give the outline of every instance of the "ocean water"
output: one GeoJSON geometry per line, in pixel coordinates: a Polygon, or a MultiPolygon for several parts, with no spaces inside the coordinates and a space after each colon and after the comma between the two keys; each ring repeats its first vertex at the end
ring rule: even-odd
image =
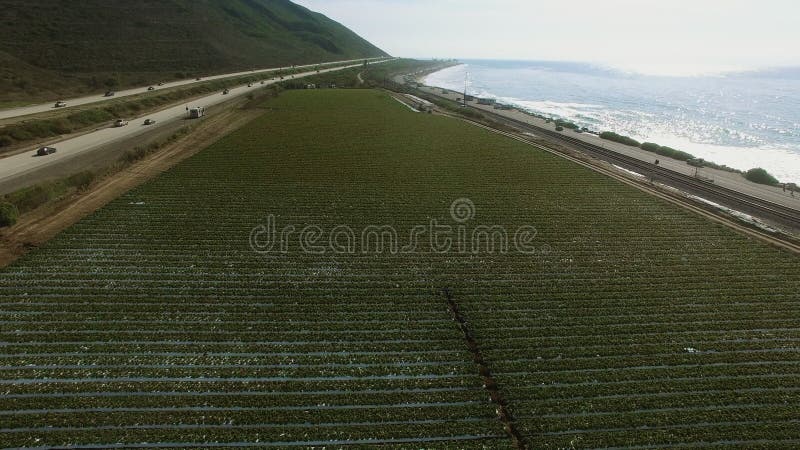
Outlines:
{"type": "Polygon", "coordinates": [[[762,166],[782,181],[800,183],[800,69],[790,69],[685,77],[668,77],[636,74],[589,64],[556,62],[467,60],[462,64],[429,75],[425,81],[428,85],[463,91],[466,76],[469,94],[494,98],[540,114],[569,120],[597,131],[611,131],[686,151],[698,157],[743,170],[762,166]]]}

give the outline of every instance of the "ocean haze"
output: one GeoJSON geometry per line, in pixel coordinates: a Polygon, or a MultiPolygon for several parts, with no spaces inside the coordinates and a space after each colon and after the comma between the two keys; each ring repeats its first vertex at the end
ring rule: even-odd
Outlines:
{"type": "Polygon", "coordinates": [[[470,94],[497,98],[534,112],[570,120],[597,131],[611,131],[683,150],[708,160],[744,170],[761,166],[783,181],[800,182],[800,69],[788,68],[685,77],[647,75],[586,63],[533,61],[465,60],[462,64],[427,76],[426,84],[462,91],[466,76],[470,94]]]}

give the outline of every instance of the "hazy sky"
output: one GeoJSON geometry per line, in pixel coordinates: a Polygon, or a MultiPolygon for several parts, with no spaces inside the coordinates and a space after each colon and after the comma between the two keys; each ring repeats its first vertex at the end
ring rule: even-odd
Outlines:
{"type": "Polygon", "coordinates": [[[339,21],[394,56],[588,61],[648,73],[671,74],[691,74],[787,65],[800,66],[800,0],[570,0],[566,1],[512,0],[293,0],[298,3],[339,21]]]}

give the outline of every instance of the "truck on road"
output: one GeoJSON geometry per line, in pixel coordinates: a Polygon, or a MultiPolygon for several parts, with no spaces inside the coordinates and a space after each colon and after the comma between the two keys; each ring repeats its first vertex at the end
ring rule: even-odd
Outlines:
{"type": "Polygon", "coordinates": [[[114,127],[120,127],[125,126],[129,124],[129,121],[124,119],[116,119],[115,124],[114,122],[114,127]]]}
{"type": "Polygon", "coordinates": [[[204,114],[205,108],[201,106],[199,107],[187,108],[188,114],[188,118],[193,119],[199,118],[204,116],[204,114]]]}

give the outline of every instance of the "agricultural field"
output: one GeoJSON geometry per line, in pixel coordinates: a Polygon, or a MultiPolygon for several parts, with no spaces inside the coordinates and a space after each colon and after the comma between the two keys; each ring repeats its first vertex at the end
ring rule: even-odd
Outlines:
{"type": "Polygon", "coordinates": [[[514,448],[509,429],[529,448],[561,448],[702,446],[789,447],[800,445],[800,271],[797,257],[748,238],[618,182],[534,148],[443,116],[414,113],[382,92],[371,90],[290,91],[266,102],[264,115],[150,182],[131,191],[0,272],[0,447],[90,446],[105,448],[153,445],[190,448],[236,446],[384,448],[514,448]],[[511,425],[499,419],[495,382],[511,425]]]}

